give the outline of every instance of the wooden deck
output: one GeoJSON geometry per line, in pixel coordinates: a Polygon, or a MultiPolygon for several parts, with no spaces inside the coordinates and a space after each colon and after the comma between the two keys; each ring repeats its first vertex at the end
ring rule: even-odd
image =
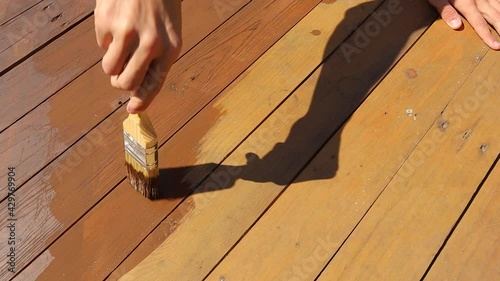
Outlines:
{"type": "Polygon", "coordinates": [[[4,106],[0,120],[0,222],[0,280],[215,280],[219,281],[264,280],[500,280],[500,168],[498,162],[500,147],[500,53],[488,49],[468,24],[461,32],[453,32],[424,0],[343,0],[333,1],[307,0],[182,0],[184,48],[159,95],[148,111],[159,137],[162,199],[150,202],[133,190],[126,179],[121,121],[125,120],[128,94],[112,89],[99,63],[103,53],[95,42],[92,12],[95,0],[25,0],[0,2],[0,97],[4,106]]]}

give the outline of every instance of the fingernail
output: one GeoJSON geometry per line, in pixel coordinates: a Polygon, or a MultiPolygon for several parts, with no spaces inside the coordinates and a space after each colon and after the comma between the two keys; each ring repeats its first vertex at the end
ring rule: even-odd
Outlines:
{"type": "Polygon", "coordinates": [[[493,44],[494,48],[496,49],[500,49],[500,42],[498,41],[494,41],[493,44]]]}
{"type": "Polygon", "coordinates": [[[458,28],[460,25],[460,20],[458,19],[454,19],[450,21],[449,24],[452,28],[458,28]]]}

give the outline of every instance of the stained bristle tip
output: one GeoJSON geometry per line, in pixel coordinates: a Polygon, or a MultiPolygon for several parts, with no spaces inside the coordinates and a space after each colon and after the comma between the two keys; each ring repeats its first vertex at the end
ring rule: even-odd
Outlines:
{"type": "Polygon", "coordinates": [[[127,176],[131,184],[134,188],[136,190],[144,196],[150,199],[157,199],[159,196],[158,177],[158,172],[152,171],[147,171],[141,167],[139,167],[139,171],[137,165],[133,165],[127,161],[126,164],[127,172],[127,176]]]}

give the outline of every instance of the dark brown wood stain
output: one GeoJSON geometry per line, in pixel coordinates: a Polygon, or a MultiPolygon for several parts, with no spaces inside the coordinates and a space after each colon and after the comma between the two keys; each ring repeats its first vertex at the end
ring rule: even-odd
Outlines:
{"type": "MultiPolygon", "coordinates": [[[[56,94],[47,101],[10,127],[0,137],[0,144],[4,144],[5,151],[0,150],[0,158],[12,158],[11,163],[20,167],[24,173],[18,175],[19,185],[62,152],[66,148],[79,138],[119,106],[119,102],[125,102],[128,97],[127,93],[113,89],[109,83],[109,79],[103,72],[100,65],[95,65],[79,78],[56,94]],[[22,162],[21,157],[37,160],[22,162]],[[45,116],[50,115],[50,122],[45,116]],[[53,133],[57,135],[57,139],[53,137],[53,133]]],[[[197,19],[188,17],[185,21],[186,28],[183,32],[190,38],[183,48],[186,52],[211,32],[207,27],[216,28],[221,22],[210,20],[204,22],[197,19]],[[197,28],[202,24],[204,28],[197,28]]],[[[197,6],[201,0],[187,0],[182,3],[186,10],[202,9],[207,10],[206,4],[197,6]]],[[[42,62],[47,63],[53,60],[64,60],[66,57],[50,57],[50,60],[42,62]]],[[[186,87],[193,81],[188,79],[187,83],[181,83],[186,87]]],[[[21,100],[13,95],[9,95],[11,99],[21,100]]],[[[23,109],[17,114],[25,114],[23,109]]],[[[4,179],[5,175],[1,174],[0,180],[4,179]]],[[[94,38],[91,44],[95,48],[94,38]]],[[[201,71],[199,68],[192,71],[201,71]]],[[[174,101],[168,101],[169,105],[174,101]]],[[[68,48],[74,46],[69,44],[68,48]]],[[[2,186],[0,191],[6,187],[2,186]]],[[[209,14],[211,19],[213,14],[209,14]]],[[[50,70],[47,75],[51,74],[50,70]]],[[[163,124],[159,124],[164,128],[163,124]]]]}
{"type": "MultiPolygon", "coordinates": [[[[51,222],[52,214],[62,214],[55,224],[48,223],[24,239],[19,234],[30,254],[18,258],[18,268],[22,268],[32,256],[48,245],[30,241],[37,241],[43,237],[47,237],[47,243],[56,239],[62,226],[68,227],[83,212],[89,208],[124,176],[123,163],[123,144],[121,122],[127,116],[122,110],[114,114],[72,147],[52,164],[38,174],[16,193],[23,198],[43,198],[45,194],[58,194],[44,201],[42,205],[37,202],[27,202],[20,214],[34,212],[46,217],[46,222],[51,222]],[[116,169],[123,172],[116,174],[116,169]],[[46,179],[51,178],[50,183],[46,179]]],[[[91,110],[109,108],[114,109],[126,100],[128,94],[119,92],[110,88],[107,78],[102,72],[99,64],[93,68],[94,74],[89,77],[87,73],[41,106],[42,110],[32,112],[0,136],[0,143],[4,144],[5,151],[0,150],[1,156],[11,160],[12,165],[20,162],[12,159],[33,159],[50,161],[51,154],[67,145],[68,137],[74,139],[80,135],[74,131],[80,124],[77,119],[89,122],[97,122],[106,116],[105,114],[90,114],[90,119],[85,115],[79,116],[85,111],[78,108],[85,105],[90,106],[91,110]],[[106,100],[99,96],[106,92],[103,88],[116,92],[120,97],[116,103],[116,97],[109,95],[112,99],[106,100]],[[11,145],[20,133],[25,145],[17,148],[11,145]],[[75,99],[69,98],[71,94],[81,95],[79,103],[75,103],[75,99]],[[68,111],[68,103],[73,106],[73,112],[68,111]],[[77,122],[68,126],[67,119],[77,122]],[[55,98],[57,106],[50,104],[55,98]],[[29,153],[36,153],[35,156],[28,157],[29,153]],[[94,101],[88,98],[94,94],[94,101]],[[58,109],[51,112],[51,108],[58,109]],[[65,133],[61,133],[61,127],[65,133]]],[[[201,40],[212,30],[207,30],[210,26],[193,18],[183,21],[191,26],[183,31],[192,38],[184,46],[185,52],[196,44],[195,39],[201,40]],[[192,22],[205,25],[200,30],[192,22]]],[[[34,173],[39,162],[34,161],[24,161],[21,165],[30,165],[32,168],[20,169],[26,174],[18,173],[18,186],[28,177],[28,173],[34,173]]],[[[207,5],[198,5],[201,0],[187,0],[182,3],[186,8],[207,10],[207,5]]],[[[216,28],[221,23],[211,20],[212,28],[216,28]]],[[[30,215],[24,218],[31,220],[30,215]]],[[[55,58],[51,58],[43,63],[55,58]]]]}
{"type": "MultiPolygon", "coordinates": [[[[165,200],[150,201],[144,198],[131,187],[127,180],[123,180],[119,186],[85,217],[76,224],[80,227],[73,227],[64,235],[65,239],[59,239],[49,250],[55,259],[40,277],[40,280],[48,280],[62,276],[56,274],[64,274],[65,278],[71,278],[75,280],[79,278],[100,279],[110,273],[106,267],[114,268],[126,256],[134,249],[135,245],[141,241],[148,233],[147,229],[154,227],[162,220],[153,214],[163,214],[171,212],[183,198],[177,198],[165,200]],[[85,251],[79,255],[76,263],[67,264],[69,258],[76,252],[81,252],[81,249],[92,249],[93,252],[85,251]],[[125,227],[132,224],[134,228],[119,230],[112,225],[121,225],[125,227]],[[108,224],[111,231],[102,231],[104,226],[108,224]],[[86,269],[81,265],[88,265],[92,268],[86,269]],[[96,256],[99,252],[107,253],[102,255],[96,256]],[[100,242],[94,245],[94,241],[100,242]],[[118,247],[115,243],[121,243],[118,247]],[[104,220],[109,223],[102,222],[104,220]]],[[[183,164],[194,166],[196,162],[196,154],[192,154],[192,147],[184,144],[189,143],[195,145],[206,135],[204,131],[198,130],[187,139],[179,140],[180,145],[175,147],[176,155],[167,157],[168,150],[161,148],[159,152],[159,160],[160,170],[176,168],[168,159],[176,159],[174,156],[183,157],[183,164]],[[187,162],[189,158],[190,154],[193,162],[187,162]],[[181,150],[184,146],[186,151],[181,150]]],[[[164,189],[187,188],[191,184],[182,181],[185,175],[191,171],[187,168],[178,171],[172,179],[161,173],[160,187],[164,189]]],[[[186,205],[179,209],[179,215],[174,219],[160,227],[168,226],[166,237],[176,229],[182,218],[194,208],[194,202],[190,199],[184,201],[186,205]]],[[[217,111],[213,111],[212,118],[206,118],[203,128],[206,132],[220,115],[217,111]]],[[[55,215],[55,207],[60,206],[62,202],[53,201],[52,210],[55,215]]],[[[57,211],[58,214],[63,214],[63,209],[57,211]]]]}
{"type": "Polygon", "coordinates": [[[50,40],[68,29],[69,25],[62,24],[65,22],[76,22],[88,16],[93,10],[96,2],[92,0],[76,0],[74,1],[61,1],[56,5],[54,5],[48,9],[44,9],[51,3],[48,1],[42,1],[11,20],[1,27],[1,33],[7,37],[0,46],[0,73],[18,61],[50,40]]]}
{"type": "MultiPolygon", "coordinates": [[[[239,13],[237,18],[233,18],[194,49],[192,53],[173,67],[171,75],[176,82],[169,84],[175,86],[165,88],[149,111],[162,142],[189,118],[190,114],[194,113],[223,88],[279,38],[307,12],[313,7],[314,3],[305,3],[301,1],[273,3],[275,9],[269,9],[266,1],[255,1],[239,13]],[[242,59],[236,61],[229,56],[230,50],[237,51],[242,59]],[[244,48],[241,44],[252,47],[240,54],[244,48]],[[263,17],[255,19],[256,12],[263,17]],[[190,95],[181,94],[189,89],[190,95]],[[198,77],[194,81],[190,78],[194,76],[198,77]],[[216,76],[217,80],[211,81],[216,76]],[[231,41],[226,40],[233,37],[231,41]]],[[[78,208],[89,209],[98,198],[80,197],[74,189],[69,196],[77,196],[73,199],[78,205],[72,207],[76,212],[71,216],[66,209],[53,214],[57,217],[65,217],[68,222],[73,221],[78,208]]],[[[89,190],[89,186],[97,186],[97,194],[112,186],[108,185],[104,187],[92,178],[88,178],[89,173],[83,171],[71,176],[80,175],[80,185],[83,190],[89,190]]],[[[51,272],[52,268],[60,268],[54,264],[72,262],[71,258],[66,258],[51,250],[56,259],[52,262],[47,272],[51,272]]],[[[102,267],[94,267],[95,271],[82,267],[91,274],[106,275],[107,265],[102,267]]],[[[161,212],[148,212],[158,224],[166,215],[161,212]]],[[[119,175],[112,166],[117,164],[104,166],[112,171],[108,175],[119,175]]],[[[118,254],[117,256],[109,255],[103,255],[116,261],[125,257],[118,254]]],[[[123,153],[116,153],[121,161],[118,169],[123,169],[123,153]]],[[[110,120],[124,120],[117,113],[111,115],[110,120]]],[[[112,200],[125,201],[114,196],[128,196],[118,192],[122,195],[106,196],[112,200]]],[[[114,194],[124,186],[131,187],[122,183],[110,194],[114,194]]],[[[68,248],[63,239],[52,245],[66,245],[61,248],[68,248]]],[[[89,157],[81,164],[94,166],[89,157]]],[[[69,187],[59,181],[61,188],[68,190],[76,187],[69,187]]],[[[89,256],[87,265],[93,263],[96,256],[89,256]]],[[[54,234],[40,233],[40,235],[55,236],[56,232],[49,230],[54,234]]],[[[56,206],[53,202],[52,207],[64,209],[62,205],[56,206]]],[[[117,135],[115,140],[121,142],[121,135],[117,135]]],[[[108,244],[104,242],[103,247],[113,245],[112,241],[108,244]]],[[[163,204],[172,207],[166,203],[155,203],[155,206],[163,204]]],[[[71,251],[62,251],[67,255],[71,255],[71,251]]],[[[149,229],[156,224],[144,226],[149,229]]],[[[138,221],[137,225],[148,222],[138,221]]],[[[148,232],[138,235],[144,237],[148,232]]],[[[116,145],[117,150],[122,145],[116,145]]],[[[34,189],[41,190],[36,185],[34,189]]],[[[100,167],[93,167],[99,171],[100,167]]],[[[63,268],[70,268],[67,264],[63,268]]],[[[143,238],[138,238],[137,243],[143,238]]],[[[76,182],[79,180],[71,179],[76,182]]]]}
{"type": "Polygon", "coordinates": [[[68,83],[99,61],[103,53],[98,47],[95,42],[95,35],[93,22],[93,18],[89,18],[65,34],[63,38],[59,38],[10,71],[0,77],[0,83],[2,86],[2,91],[0,91],[0,99],[9,101],[7,104],[9,114],[0,119],[0,131],[2,131],[16,120],[27,113],[53,94],[62,88],[68,83]]]}

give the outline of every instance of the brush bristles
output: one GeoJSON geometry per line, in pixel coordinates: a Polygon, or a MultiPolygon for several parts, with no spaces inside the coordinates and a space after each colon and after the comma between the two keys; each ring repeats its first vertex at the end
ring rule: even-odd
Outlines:
{"type": "Polygon", "coordinates": [[[159,178],[159,174],[157,154],[157,136],[151,123],[146,113],[142,112],[138,114],[129,114],[128,118],[123,121],[125,148],[125,159],[127,170],[127,175],[132,186],[144,196],[150,199],[155,199],[159,197],[159,189],[158,184],[159,178]]]}
{"type": "Polygon", "coordinates": [[[159,196],[159,189],[158,185],[159,171],[158,167],[152,170],[147,170],[133,158],[130,154],[126,152],[125,158],[127,171],[127,176],[131,184],[134,188],[136,190],[144,196],[150,199],[157,199],[159,196]]]}

